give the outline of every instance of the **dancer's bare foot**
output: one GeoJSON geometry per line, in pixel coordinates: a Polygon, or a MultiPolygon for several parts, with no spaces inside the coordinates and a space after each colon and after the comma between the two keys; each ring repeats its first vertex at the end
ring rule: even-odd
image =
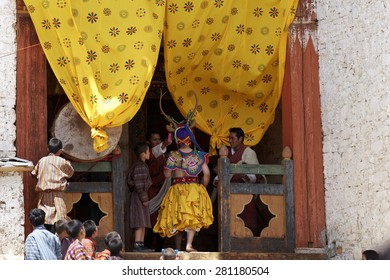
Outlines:
{"type": "Polygon", "coordinates": [[[196,252],[198,251],[191,246],[187,246],[186,248],[186,252],[190,253],[192,252],[196,252]]]}

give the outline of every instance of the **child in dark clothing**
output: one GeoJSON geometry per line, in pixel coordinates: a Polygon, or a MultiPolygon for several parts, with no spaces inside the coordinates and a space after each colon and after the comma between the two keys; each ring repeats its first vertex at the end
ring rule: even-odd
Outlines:
{"type": "Polygon", "coordinates": [[[175,250],[172,248],[166,248],[161,250],[162,254],[160,258],[160,260],[177,260],[181,259],[181,255],[180,257],[179,252],[176,248],[175,250]]]}
{"type": "Polygon", "coordinates": [[[56,233],[60,240],[61,248],[62,260],[64,260],[65,256],[70,244],[72,243],[72,239],[69,236],[66,231],[67,220],[61,219],[55,223],[55,229],[56,233]]]}
{"type": "Polygon", "coordinates": [[[95,260],[109,260],[111,255],[110,249],[109,248],[109,244],[112,239],[118,239],[122,241],[121,237],[119,233],[115,231],[114,231],[107,233],[105,237],[104,242],[106,246],[105,250],[96,254],[96,256],[95,260]]]}
{"type": "Polygon", "coordinates": [[[109,260],[123,260],[121,254],[123,247],[123,243],[121,239],[116,237],[117,238],[112,238],[108,243],[108,248],[110,251],[110,255],[109,260]]]}
{"type": "Polygon", "coordinates": [[[148,166],[148,165],[144,162],[150,158],[150,150],[148,145],[146,142],[137,143],[134,150],[137,160],[130,169],[127,181],[131,193],[130,196],[130,228],[135,229],[135,242],[133,251],[138,252],[149,252],[154,251],[144,245],[144,241],[146,228],[151,228],[151,224],[149,210],[149,198],[147,192],[152,183],[148,166]]]}
{"type": "Polygon", "coordinates": [[[362,252],[362,260],[379,260],[379,254],[374,250],[366,250],[362,252]]]}

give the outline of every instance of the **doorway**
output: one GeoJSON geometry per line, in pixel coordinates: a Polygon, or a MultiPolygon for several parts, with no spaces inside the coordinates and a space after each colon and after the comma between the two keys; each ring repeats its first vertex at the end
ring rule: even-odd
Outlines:
{"type": "MultiPolygon", "coordinates": [[[[129,147],[133,147],[136,142],[145,140],[145,136],[148,130],[156,130],[160,132],[162,140],[166,139],[167,133],[166,126],[168,122],[161,113],[159,104],[160,100],[160,87],[153,87],[153,82],[150,88],[140,110],[133,119],[129,123],[129,147]]],[[[279,105],[276,111],[276,115],[274,123],[270,126],[263,139],[253,148],[257,153],[260,163],[279,164],[282,159],[282,139],[281,106],[279,105]]],[[[216,199],[213,204],[214,223],[207,229],[203,229],[195,235],[193,246],[200,251],[213,252],[218,252],[218,200],[216,199]]],[[[165,113],[173,117],[176,121],[180,121],[184,119],[171,96],[169,94],[165,94],[162,100],[162,107],[165,113]]],[[[211,174],[211,179],[207,189],[210,196],[218,190],[212,184],[213,178],[217,175],[216,170],[217,162],[219,155],[209,157],[209,166],[211,174]]],[[[198,143],[203,150],[208,151],[210,136],[195,127],[194,133],[198,143]]],[[[174,238],[166,238],[162,241],[165,247],[174,247],[174,238]]],[[[126,236],[130,236],[129,240],[133,238],[133,233],[128,227],[126,230],[126,236]]],[[[168,147],[167,152],[171,150],[176,150],[178,146],[174,143],[168,147]]],[[[131,241],[126,247],[131,247],[131,241]]],[[[183,242],[182,247],[186,245],[183,242]]],[[[129,208],[127,204],[126,210],[129,208]]]]}

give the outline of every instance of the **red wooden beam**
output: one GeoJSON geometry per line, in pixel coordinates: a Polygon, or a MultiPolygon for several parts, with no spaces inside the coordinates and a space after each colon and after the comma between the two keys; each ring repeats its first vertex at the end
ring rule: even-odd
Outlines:
{"type": "MultiPolygon", "coordinates": [[[[46,102],[47,91],[46,70],[47,66],[45,57],[40,45],[33,25],[28,14],[24,11],[18,11],[17,20],[17,44],[18,48],[17,57],[17,71],[16,114],[16,149],[18,157],[30,160],[35,164],[43,156],[47,154],[47,136],[48,132],[47,125],[47,100],[46,102]]],[[[35,189],[36,180],[31,177],[29,172],[25,172],[23,176],[24,193],[25,223],[25,237],[31,232],[32,228],[28,220],[28,214],[31,209],[36,207],[38,199],[35,189]]]]}
{"type": "Polygon", "coordinates": [[[320,109],[319,75],[318,70],[318,55],[316,51],[312,36],[315,36],[316,24],[315,3],[309,0],[302,0],[299,5],[295,21],[291,27],[287,52],[285,77],[282,95],[282,112],[283,146],[290,146],[293,152],[294,168],[294,186],[296,233],[296,247],[323,247],[320,237],[325,228],[325,214],[322,145],[322,129],[320,109]]]}

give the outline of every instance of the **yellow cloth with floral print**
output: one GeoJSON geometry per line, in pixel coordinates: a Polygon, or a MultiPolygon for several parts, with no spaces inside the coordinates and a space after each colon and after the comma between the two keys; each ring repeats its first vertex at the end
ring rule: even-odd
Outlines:
{"type": "Polygon", "coordinates": [[[229,127],[241,127],[245,133],[245,144],[253,146],[258,143],[267,129],[274,122],[275,111],[280,99],[284,74],[288,29],[294,18],[298,0],[264,1],[245,0],[235,1],[220,0],[206,1],[168,0],[166,4],[166,26],[164,34],[165,65],[168,87],[181,113],[185,115],[194,107],[195,101],[194,93],[198,98],[197,114],[195,118],[197,127],[211,136],[209,153],[215,153],[214,148],[228,143],[229,127]]]}
{"type": "Polygon", "coordinates": [[[163,23],[165,12],[165,1],[160,0],[152,1],[135,1],[121,0],[99,1],[73,1],[24,0],[33,22],[41,44],[52,69],[73,106],[83,119],[91,128],[91,136],[94,140],[94,148],[97,153],[109,148],[107,142],[108,137],[104,129],[121,125],[131,120],[140,108],[151,81],[156,65],[162,37],[163,23]]]}
{"type": "Polygon", "coordinates": [[[176,104],[184,116],[193,108],[196,94],[199,99],[196,117],[197,127],[211,136],[210,145],[211,153],[215,152],[214,148],[228,143],[228,128],[235,126],[242,127],[246,134],[245,145],[256,145],[274,119],[275,109],[279,102],[283,81],[288,29],[294,17],[298,0],[263,1],[243,0],[238,1],[216,0],[211,1],[201,0],[188,1],[184,0],[129,1],[125,0],[97,1],[74,1],[24,0],[32,19],[45,54],[58,80],[78,113],[90,127],[95,149],[98,153],[107,148],[107,135],[104,128],[122,125],[132,119],[141,106],[155,69],[165,16],[164,41],[165,61],[167,84],[176,104]]]}
{"type": "Polygon", "coordinates": [[[206,189],[203,184],[191,183],[178,183],[180,184],[175,184],[170,187],[162,202],[157,221],[153,229],[153,231],[159,234],[163,237],[172,237],[179,231],[184,231],[187,229],[198,231],[202,228],[208,228],[213,223],[212,204],[206,189]]]}

